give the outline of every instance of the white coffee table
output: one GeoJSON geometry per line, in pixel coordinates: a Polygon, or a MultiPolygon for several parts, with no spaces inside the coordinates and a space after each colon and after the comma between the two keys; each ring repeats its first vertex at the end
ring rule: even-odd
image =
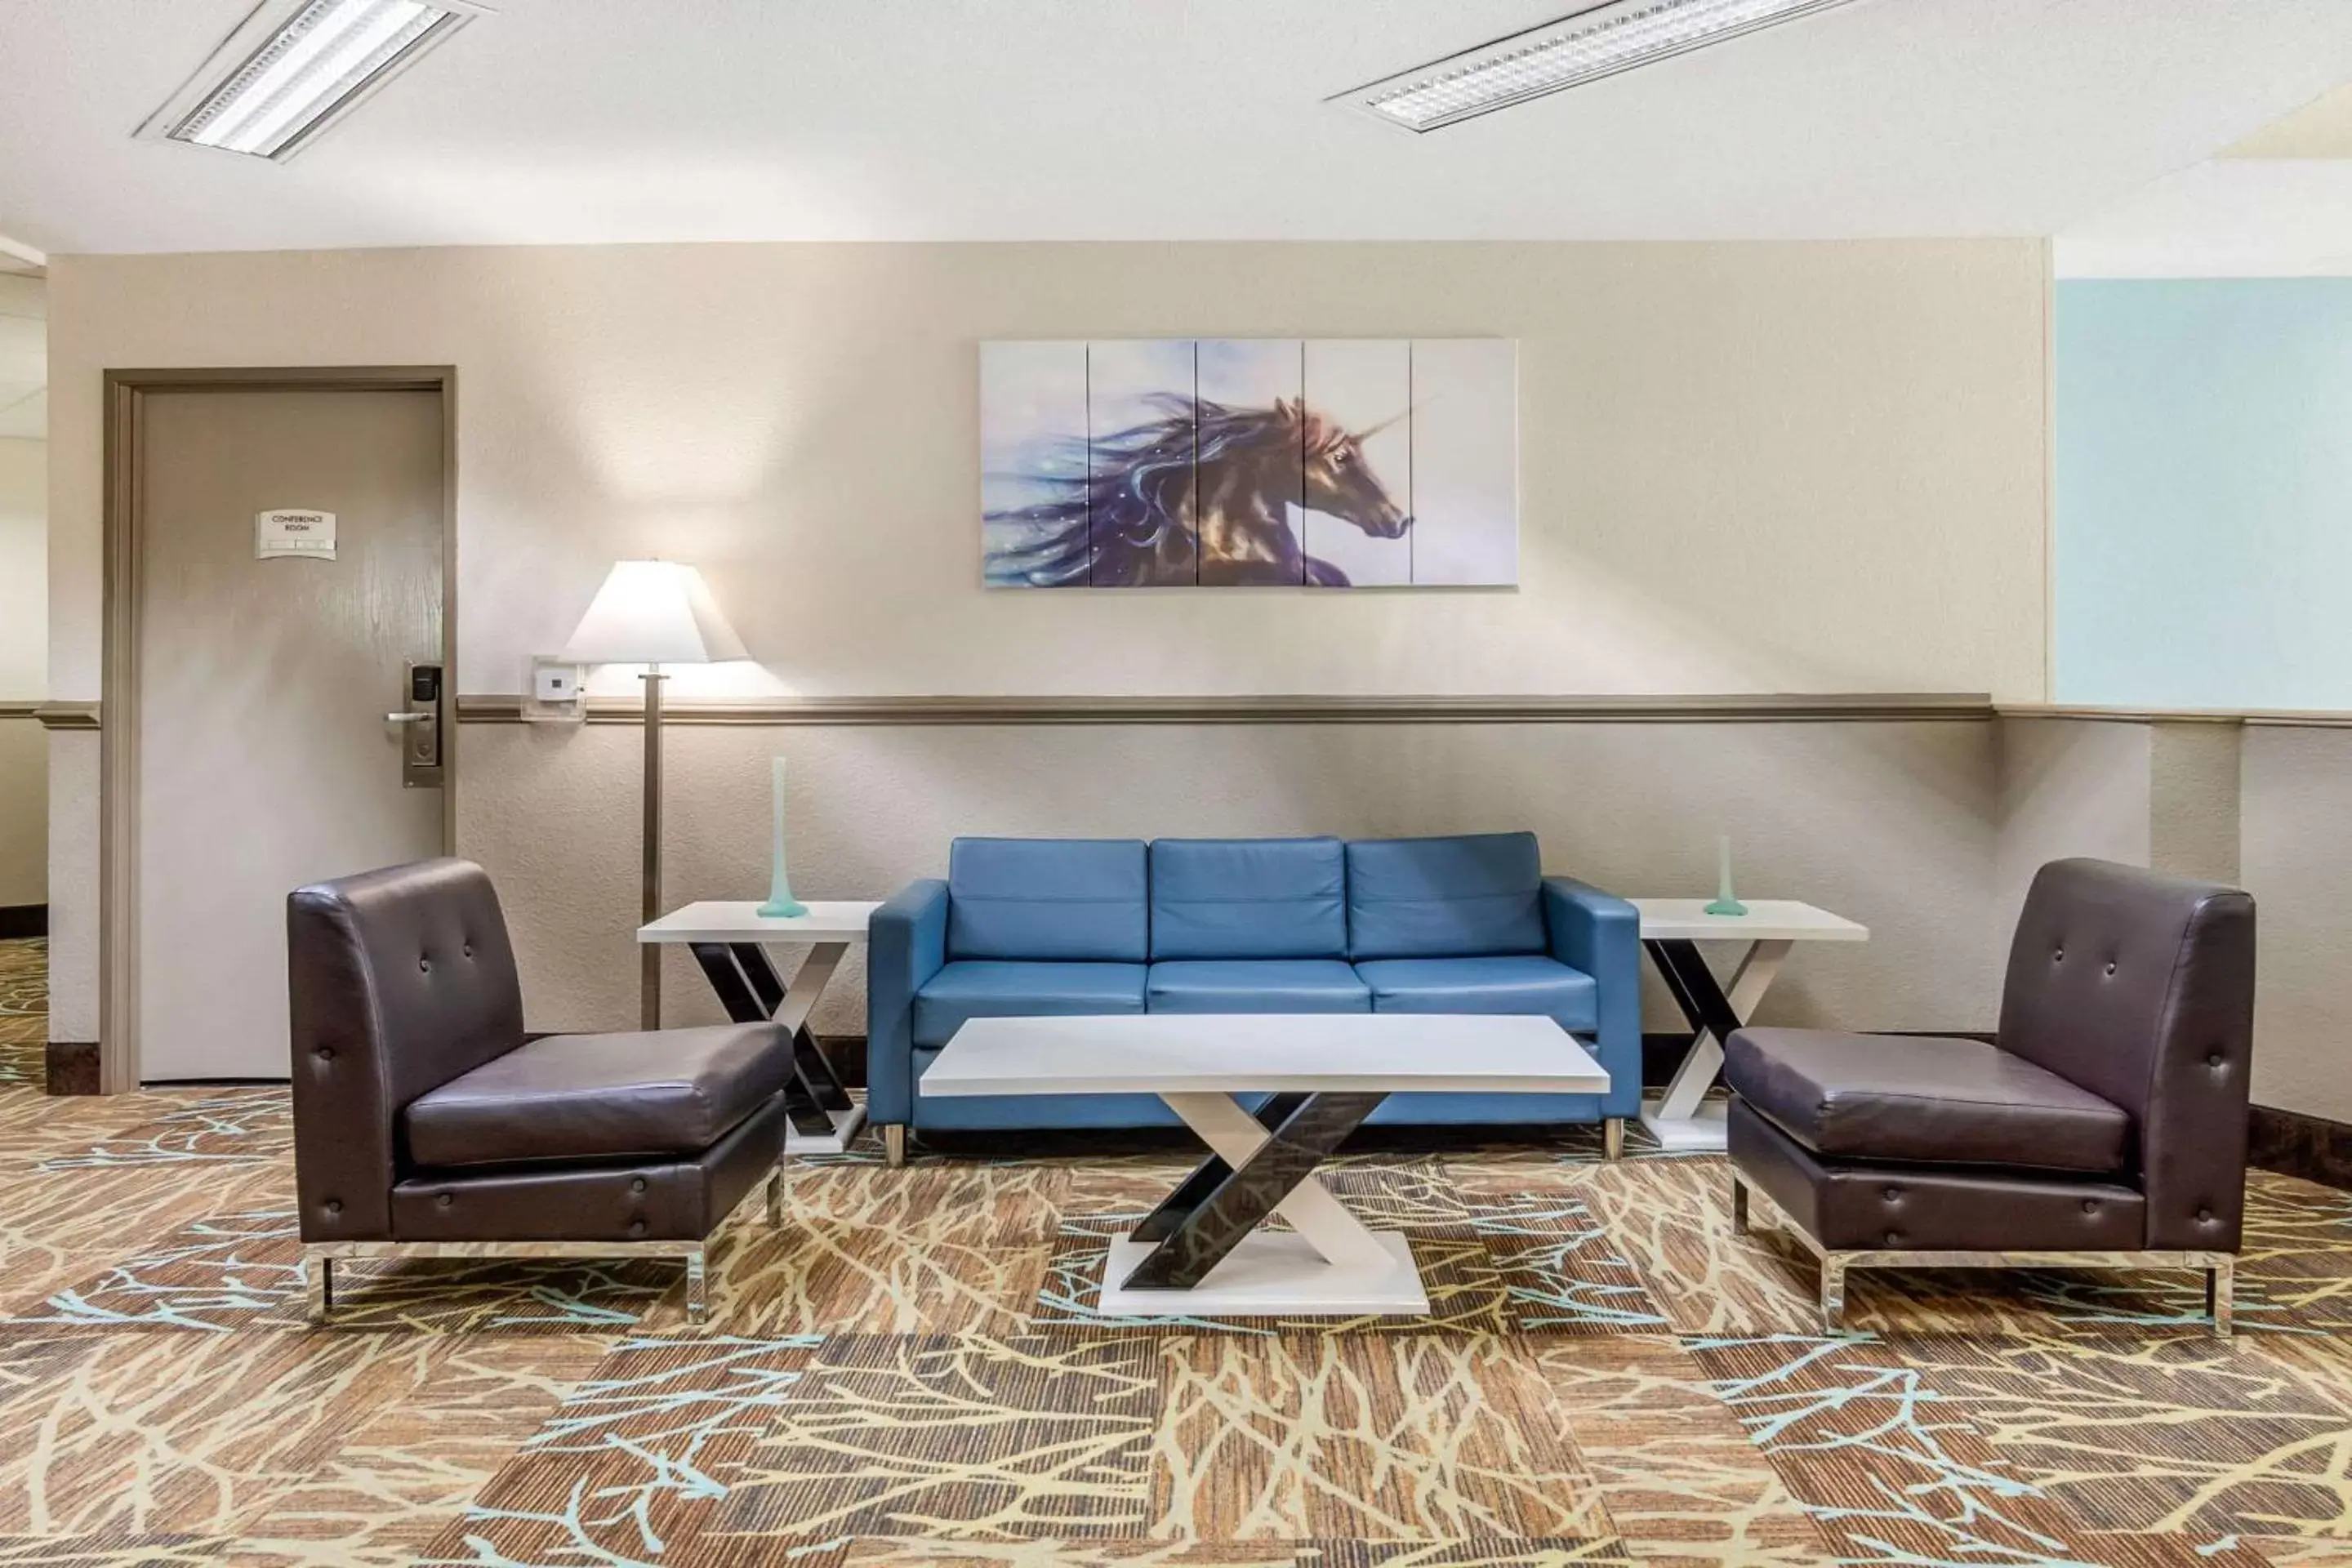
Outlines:
{"type": "Polygon", "coordinates": [[[1802,942],[1866,942],[1868,928],[1801,901],[1767,900],[1748,901],[1746,916],[1708,915],[1706,899],[1636,899],[1631,900],[1639,913],[1642,942],[1695,1033],[1691,1044],[1663,1095],[1644,1099],[1639,1119],[1667,1152],[1721,1151],[1727,1146],[1725,1107],[1706,1098],[1723,1067],[1723,1041],[1749,1019],[1796,943],[1802,942]],[[1716,980],[1696,944],[1716,941],[1746,942],[1727,991],[1716,980]]]}
{"type": "Polygon", "coordinates": [[[921,1079],[923,1096],[1157,1093],[1213,1152],[1129,1237],[1112,1242],[1098,1308],[1108,1316],[1171,1317],[1425,1314],[1429,1303],[1406,1237],[1366,1228],[1311,1173],[1391,1092],[1606,1093],[1610,1079],[1574,1037],[1546,1017],[1486,1016],[1160,1015],[973,1019],[960,1027],[921,1079]],[[1235,1095],[1264,1092],[1273,1096],[1257,1112],[1244,1109],[1235,1095]],[[1256,1228],[1276,1212],[1292,1226],[1287,1234],[1256,1228]]]}
{"type": "Polygon", "coordinates": [[[878,901],[809,901],[806,914],[789,918],[761,917],[755,901],[701,901],[681,907],[638,929],[639,943],[685,943],[690,949],[730,1018],[737,1022],[772,1021],[783,1026],[794,1047],[795,1074],[787,1087],[787,1154],[843,1152],[863,1124],[865,1110],[846,1092],[807,1026],[807,1019],[851,944],[866,942],[868,921],[878,901]],[[788,988],[765,951],[768,943],[814,943],[788,988]]]}

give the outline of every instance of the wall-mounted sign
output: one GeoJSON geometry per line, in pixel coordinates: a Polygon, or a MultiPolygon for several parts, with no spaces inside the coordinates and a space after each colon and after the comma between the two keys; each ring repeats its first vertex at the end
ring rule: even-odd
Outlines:
{"type": "Polygon", "coordinates": [[[301,509],[274,509],[255,514],[255,550],[257,558],[292,557],[334,560],[336,553],[336,515],[332,512],[301,509]]]}

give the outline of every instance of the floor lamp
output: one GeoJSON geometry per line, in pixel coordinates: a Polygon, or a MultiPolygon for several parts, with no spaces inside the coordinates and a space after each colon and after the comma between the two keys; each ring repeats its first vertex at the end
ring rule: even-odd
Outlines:
{"type": "MultiPolygon", "coordinates": [[[[648,923],[661,915],[661,693],[662,666],[723,662],[748,658],[744,647],[719,610],[698,572],[689,565],[662,561],[622,561],[614,565],[559,658],[565,662],[584,665],[629,664],[645,666],[642,858],[642,921],[648,923]]],[[[660,944],[642,945],[640,1027],[649,1030],[660,1027],[660,944]]]]}

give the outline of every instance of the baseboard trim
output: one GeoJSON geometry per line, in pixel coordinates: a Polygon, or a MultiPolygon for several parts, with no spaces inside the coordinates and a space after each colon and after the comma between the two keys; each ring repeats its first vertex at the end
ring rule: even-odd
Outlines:
{"type": "Polygon", "coordinates": [[[2249,1164],[2340,1189],[2352,1189],[2352,1125],[2280,1108],[2254,1105],[2250,1108],[2249,1164]]]}
{"type": "Polygon", "coordinates": [[[0,906],[0,940],[17,940],[46,937],[48,931],[48,906],[45,904],[0,906]]]}
{"type": "Polygon", "coordinates": [[[52,1096],[90,1096],[101,1093],[100,1070],[100,1056],[98,1041],[48,1041],[46,1047],[46,1091],[52,1096]]]}

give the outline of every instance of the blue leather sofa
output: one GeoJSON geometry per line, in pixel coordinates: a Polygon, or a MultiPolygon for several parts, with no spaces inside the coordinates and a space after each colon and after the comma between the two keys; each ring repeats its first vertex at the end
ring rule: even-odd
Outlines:
{"type": "Polygon", "coordinates": [[[868,1118],[882,1129],[893,1160],[903,1157],[905,1129],[1016,1129],[1177,1125],[1175,1116],[1154,1096],[925,1098],[921,1075],[961,1023],[973,1017],[1147,1013],[1502,1013],[1549,1016],[1586,1042],[1612,1081],[1607,1095],[1397,1095],[1380,1108],[1374,1121],[1438,1123],[1608,1121],[1612,1148],[1639,1101],[1638,915],[1628,902],[1570,879],[1544,877],[1530,833],[1417,839],[1114,840],[958,838],[947,879],[918,880],[882,906],[871,921],[868,985],[868,1118]]]}

